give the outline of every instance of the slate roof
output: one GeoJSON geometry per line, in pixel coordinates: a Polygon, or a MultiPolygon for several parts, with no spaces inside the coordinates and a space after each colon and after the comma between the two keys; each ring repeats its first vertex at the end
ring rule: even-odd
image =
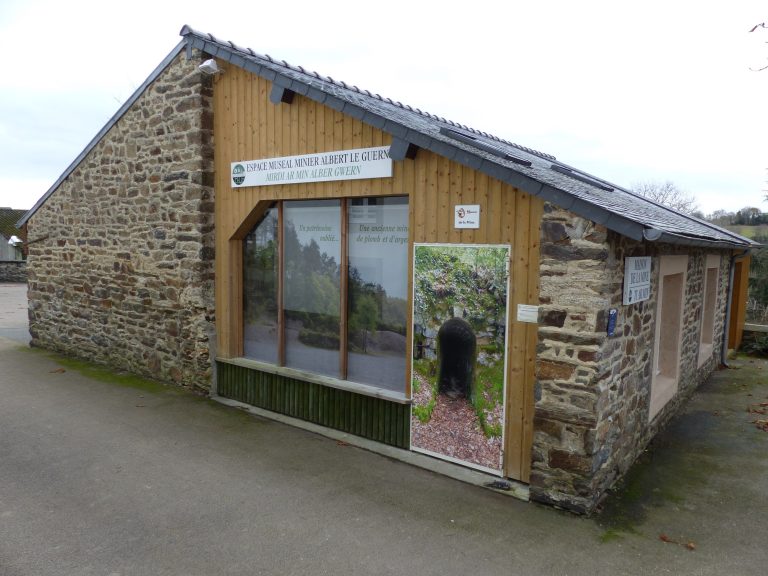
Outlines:
{"type": "Polygon", "coordinates": [[[50,189],[20,221],[19,225],[25,223],[173,59],[185,46],[189,56],[194,48],[272,81],[275,90],[287,90],[307,97],[391,134],[393,139],[391,153],[394,158],[403,157],[409,146],[427,149],[503,181],[633,239],[724,248],[747,248],[759,245],[730,231],[655,203],[626,189],[562,163],[553,156],[505,140],[331,78],[253,51],[184,26],[180,33],[183,39],[96,136],[50,189]]]}
{"type": "Polygon", "coordinates": [[[7,208],[0,208],[0,235],[4,236],[7,239],[14,235],[22,238],[22,233],[19,228],[16,227],[16,223],[26,214],[27,210],[22,210],[7,208]]]}
{"type": "Polygon", "coordinates": [[[621,187],[562,163],[554,157],[445,119],[346,83],[238,46],[184,26],[181,31],[189,46],[272,81],[276,85],[321,103],[389,133],[393,136],[393,148],[410,144],[432,151],[483,172],[636,240],[643,239],[680,244],[719,247],[748,247],[758,245],[750,240],[720,227],[660,205],[621,187]]]}

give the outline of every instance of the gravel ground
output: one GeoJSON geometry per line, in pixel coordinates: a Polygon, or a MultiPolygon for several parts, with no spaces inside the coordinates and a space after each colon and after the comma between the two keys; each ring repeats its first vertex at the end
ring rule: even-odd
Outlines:
{"type": "MultiPolygon", "coordinates": [[[[501,469],[501,437],[487,438],[481,428],[475,411],[466,399],[461,398],[453,400],[442,395],[438,395],[436,404],[429,422],[423,423],[412,415],[412,445],[419,448],[494,470],[501,469]]],[[[414,405],[426,405],[431,398],[430,385],[423,377],[416,375],[420,383],[419,392],[414,394],[414,405]]]]}

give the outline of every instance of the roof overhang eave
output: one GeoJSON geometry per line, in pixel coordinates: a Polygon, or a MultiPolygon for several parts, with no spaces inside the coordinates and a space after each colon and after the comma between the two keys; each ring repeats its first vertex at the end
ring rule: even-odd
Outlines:
{"type": "MultiPolygon", "coordinates": [[[[326,92],[319,86],[309,86],[307,90],[302,92],[307,98],[360,118],[364,122],[391,134],[405,145],[416,146],[446,157],[508,184],[520,190],[554,204],[561,208],[601,225],[614,232],[634,240],[723,249],[752,248],[758,244],[745,242],[718,240],[680,235],[659,230],[586,201],[574,194],[537,180],[521,171],[468,151],[464,148],[401,124],[326,92]]],[[[209,36],[202,35],[185,25],[181,33],[188,45],[297,92],[297,80],[242,56],[239,47],[226,45],[209,36]]]]}
{"type": "Polygon", "coordinates": [[[745,238],[744,242],[710,239],[706,238],[681,235],[649,227],[647,227],[644,233],[645,239],[652,242],[657,243],[692,246],[693,247],[702,247],[718,249],[745,249],[749,250],[759,247],[759,244],[752,242],[745,238]]]}

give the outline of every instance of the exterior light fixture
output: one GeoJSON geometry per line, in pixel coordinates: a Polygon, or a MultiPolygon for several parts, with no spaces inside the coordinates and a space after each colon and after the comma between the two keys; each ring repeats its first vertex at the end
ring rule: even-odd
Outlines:
{"type": "Polygon", "coordinates": [[[8,244],[13,246],[17,246],[23,242],[21,239],[14,235],[12,235],[9,240],[8,244]]]}
{"type": "Polygon", "coordinates": [[[216,60],[211,58],[211,59],[206,60],[201,64],[198,67],[201,73],[208,76],[212,76],[222,72],[222,71],[218,66],[216,60]]]}

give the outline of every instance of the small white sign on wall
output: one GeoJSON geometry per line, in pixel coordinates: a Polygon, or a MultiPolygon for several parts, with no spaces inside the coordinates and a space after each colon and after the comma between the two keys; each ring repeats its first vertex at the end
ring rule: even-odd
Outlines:
{"type": "Polygon", "coordinates": [[[632,304],[649,299],[650,295],[651,279],[651,257],[626,257],[625,262],[623,301],[624,305],[632,304]]]}
{"type": "Polygon", "coordinates": [[[478,229],[480,226],[480,205],[456,205],[454,210],[455,220],[454,228],[461,229],[478,229]]]}
{"type": "Polygon", "coordinates": [[[517,321],[521,322],[534,323],[538,323],[538,315],[539,307],[535,305],[517,304],[517,321]]]}

